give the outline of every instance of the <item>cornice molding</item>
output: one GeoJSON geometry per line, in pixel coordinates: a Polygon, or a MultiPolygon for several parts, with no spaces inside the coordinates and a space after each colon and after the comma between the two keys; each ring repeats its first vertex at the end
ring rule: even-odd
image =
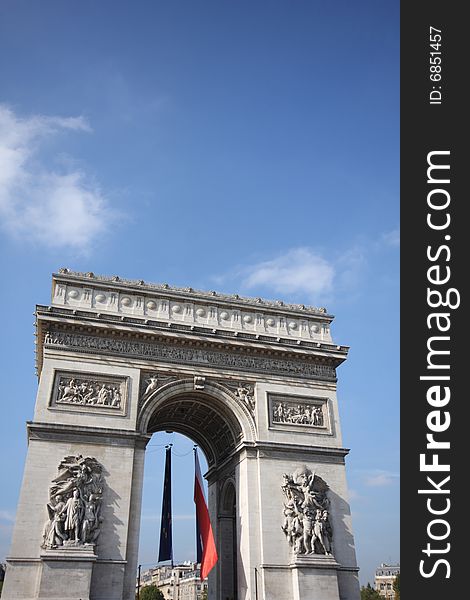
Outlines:
{"type": "Polygon", "coordinates": [[[100,444],[119,445],[140,448],[144,450],[152,435],[148,435],[132,430],[116,429],[78,425],[37,422],[28,421],[26,424],[28,436],[28,441],[33,440],[51,440],[81,443],[88,444],[100,444]]]}
{"type": "Polygon", "coordinates": [[[182,334],[225,343],[231,341],[241,343],[269,345],[276,347],[284,347],[293,351],[304,350],[316,353],[334,355],[341,362],[346,359],[349,347],[326,342],[317,342],[273,335],[264,335],[241,331],[228,331],[220,328],[204,327],[144,318],[106,314],[92,310],[80,310],[64,307],[36,305],[36,316],[38,321],[66,322],[72,324],[76,323],[85,327],[92,325],[102,328],[112,326],[114,330],[118,327],[121,331],[133,331],[139,334],[157,332],[167,334],[182,334]]]}

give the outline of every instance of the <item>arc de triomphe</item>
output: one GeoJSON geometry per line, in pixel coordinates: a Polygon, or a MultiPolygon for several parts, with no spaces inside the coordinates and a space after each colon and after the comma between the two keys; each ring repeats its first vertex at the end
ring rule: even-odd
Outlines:
{"type": "Polygon", "coordinates": [[[167,429],[187,435],[202,447],[208,462],[208,502],[220,560],[209,576],[209,600],[358,600],[359,586],[345,475],[346,450],[342,446],[336,391],[336,368],[346,359],[348,347],[333,344],[330,332],[332,316],[322,309],[226,295],[61,270],[53,275],[51,305],[37,307],[37,363],[39,384],[33,421],[28,422],[28,452],[2,598],[28,600],[134,600],[145,448],[153,432],[167,429]]]}

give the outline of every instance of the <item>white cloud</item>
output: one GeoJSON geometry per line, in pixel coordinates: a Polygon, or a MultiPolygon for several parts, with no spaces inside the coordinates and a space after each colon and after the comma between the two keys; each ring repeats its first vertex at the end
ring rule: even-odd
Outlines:
{"type": "Polygon", "coordinates": [[[341,252],[335,252],[327,256],[310,247],[296,247],[288,249],[281,255],[274,258],[256,263],[250,266],[240,266],[229,273],[213,277],[212,281],[217,285],[227,287],[228,282],[234,282],[238,289],[245,290],[249,293],[264,295],[280,294],[283,298],[293,297],[294,302],[303,297],[316,304],[326,301],[331,301],[333,297],[341,296],[351,298],[361,289],[364,276],[370,266],[373,257],[375,261],[385,247],[399,247],[399,230],[395,229],[372,240],[360,239],[341,252]]]}
{"type": "Polygon", "coordinates": [[[332,290],[335,271],[333,264],[308,248],[295,248],[288,251],[283,255],[272,260],[258,263],[247,269],[242,285],[248,289],[257,288],[266,288],[280,294],[306,294],[311,297],[323,297],[332,290]]]}
{"type": "Polygon", "coordinates": [[[376,470],[369,473],[364,476],[364,482],[366,486],[373,487],[379,487],[388,486],[392,484],[398,480],[398,475],[392,472],[376,470]]]}
{"type": "Polygon", "coordinates": [[[35,116],[20,118],[8,107],[0,104],[0,215],[3,227],[10,235],[23,240],[37,242],[49,247],[60,248],[68,247],[85,251],[96,238],[107,230],[109,224],[115,217],[100,189],[84,171],[75,168],[62,172],[55,172],[41,163],[40,148],[46,140],[64,130],[79,132],[90,132],[91,128],[83,117],[59,117],[35,116]]]}

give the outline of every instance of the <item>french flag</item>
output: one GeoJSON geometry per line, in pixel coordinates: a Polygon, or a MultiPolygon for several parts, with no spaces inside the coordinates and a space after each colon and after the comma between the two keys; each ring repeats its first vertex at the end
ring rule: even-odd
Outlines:
{"type": "Polygon", "coordinates": [[[207,505],[205,497],[203,484],[196,447],[194,451],[195,457],[195,474],[194,497],[194,501],[196,505],[196,524],[198,543],[202,549],[202,555],[200,560],[201,564],[201,580],[204,580],[217,562],[218,558],[211,524],[207,505]]]}

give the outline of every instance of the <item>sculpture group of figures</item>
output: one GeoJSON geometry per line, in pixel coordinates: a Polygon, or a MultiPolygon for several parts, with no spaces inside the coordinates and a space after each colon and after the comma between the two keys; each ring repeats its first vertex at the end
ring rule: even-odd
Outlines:
{"type": "Polygon", "coordinates": [[[295,554],[301,555],[310,554],[317,554],[332,555],[332,529],[329,520],[329,501],[327,497],[328,485],[319,477],[310,471],[307,467],[300,468],[292,475],[284,474],[284,481],[281,488],[287,498],[284,504],[284,521],[282,527],[287,539],[295,554]]]}
{"type": "Polygon", "coordinates": [[[255,404],[253,387],[248,385],[244,385],[241,381],[238,385],[236,392],[236,396],[245,403],[245,404],[252,414],[254,412],[256,404],[255,404]]]}
{"type": "Polygon", "coordinates": [[[104,406],[119,408],[121,407],[122,398],[119,384],[112,384],[75,378],[67,378],[61,377],[59,381],[57,403],[68,403],[85,405],[104,406]]]}
{"type": "Polygon", "coordinates": [[[278,402],[273,409],[273,423],[288,423],[320,426],[324,426],[324,418],[322,406],[309,404],[299,404],[295,405],[281,402],[278,402]]]}
{"type": "Polygon", "coordinates": [[[52,482],[49,493],[50,500],[47,506],[49,518],[44,527],[42,548],[47,549],[62,547],[84,545],[95,545],[100,533],[103,519],[100,515],[103,489],[102,467],[94,458],[79,456],[66,456],[59,466],[59,475],[52,482]]]}

